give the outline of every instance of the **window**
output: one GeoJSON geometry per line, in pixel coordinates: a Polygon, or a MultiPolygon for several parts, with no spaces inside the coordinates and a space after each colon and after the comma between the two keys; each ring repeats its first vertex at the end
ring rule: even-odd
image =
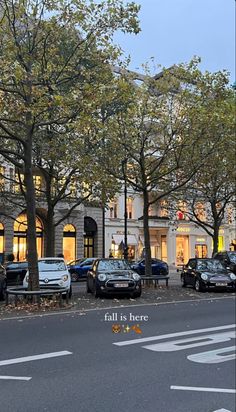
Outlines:
{"type": "Polygon", "coordinates": [[[163,217],[168,217],[169,215],[168,209],[168,205],[169,205],[167,200],[162,200],[160,203],[160,208],[161,208],[160,212],[160,216],[163,217]]]}
{"type": "Polygon", "coordinates": [[[41,191],[42,187],[42,177],[38,175],[34,175],[33,178],[35,189],[36,190],[36,194],[40,194],[38,193],[37,192],[37,191],[41,191]]]}
{"type": "Polygon", "coordinates": [[[109,203],[110,218],[117,218],[118,216],[118,207],[117,200],[114,200],[109,203]]]}
{"type": "Polygon", "coordinates": [[[197,216],[197,217],[200,221],[205,222],[206,220],[206,211],[204,206],[203,203],[199,202],[196,205],[195,212],[197,216]]]}
{"type": "MultiPolygon", "coordinates": [[[[2,223],[0,221],[0,254],[3,254],[4,250],[4,227],[2,223]]],[[[1,263],[1,259],[0,261],[1,263]]]]}
{"type": "Polygon", "coordinates": [[[133,199],[130,197],[128,197],[127,202],[127,217],[128,219],[132,219],[133,217],[133,199]]]}
{"type": "Polygon", "coordinates": [[[76,231],[75,227],[71,224],[67,224],[64,226],[63,233],[63,254],[66,262],[70,261],[75,260],[76,256],[76,231]]]}
{"type": "Polygon", "coordinates": [[[186,202],[182,201],[179,201],[178,204],[178,208],[179,210],[177,212],[177,220],[185,220],[186,218],[187,207],[186,202]]]}
{"type": "Polygon", "coordinates": [[[3,191],[5,187],[5,168],[2,166],[0,166],[0,191],[3,191]]]}
{"type": "Polygon", "coordinates": [[[22,193],[21,192],[21,186],[25,185],[24,184],[24,175],[19,173],[16,173],[15,175],[14,192],[18,194],[22,193]]]}

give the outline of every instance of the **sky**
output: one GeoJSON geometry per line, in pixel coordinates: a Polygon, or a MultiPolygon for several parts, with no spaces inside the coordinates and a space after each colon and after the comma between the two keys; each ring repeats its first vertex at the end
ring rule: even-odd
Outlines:
{"type": "MultiPolygon", "coordinates": [[[[200,67],[202,71],[206,71],[214,72],[225,69],[230,72],[230,80],[232,83],[236,80],[235,71],[235,0],[134,0],[136,4],[141,4],[141,9],[139,13],[140,23],[142,31],[137,35],[124,34],[120,33],[116,35],[115,40],[122,48],[126,55],[131,55],[130,69],[142,72],[141,65],[147,62],[153,57],[156,64],[166,67],[176,64],[190,61],[193,56],[199,56],[201,59],[200,67]]],[[[158,66],[152,72],[158,72],[158,66]]]]}

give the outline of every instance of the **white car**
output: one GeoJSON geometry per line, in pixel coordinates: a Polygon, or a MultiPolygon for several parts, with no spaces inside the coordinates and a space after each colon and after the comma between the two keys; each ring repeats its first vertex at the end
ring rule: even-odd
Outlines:
{"type": "MultiPolygon", "coordinates": [[[[39,279],[39,284],[41,288],[49,289],[53,287],[57,287],[66,288],[69,292],[69,298],[72,294],[71,281],[71,277],[66,264],[64,258],[56,257],[48,257],[46,258],[42,258],[38,259],[39,279]]],[[[23,281],[23,285],[26,289],[28,286],[29,274],[28,270],[23,281]]]]}

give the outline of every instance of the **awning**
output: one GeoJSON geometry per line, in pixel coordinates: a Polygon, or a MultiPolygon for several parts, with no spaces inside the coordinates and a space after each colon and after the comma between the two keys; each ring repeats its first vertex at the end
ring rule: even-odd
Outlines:
{"type": "MultiPolygon", "coordinates": [[[[151,246],[155,246],[159,247],[160,245],[157,240],[156,236],[150,236],[150,244],[151,246]]],[[[144,246],[144,236],[139,236],[140,241],[144,246]]]]}
{"type": "MultiPolygon", "coordinates": [[[[132,234],[128,234],[127,237],[127,244],[130,245],[137,245],[138,243],[136,236],[137,235],[132,234]]],[[[122,243],[120,242],[124,242],[124,235],[120,234],[113,234],[112,236],[112,240],[118,245],[119,245],[122,243]]]]}

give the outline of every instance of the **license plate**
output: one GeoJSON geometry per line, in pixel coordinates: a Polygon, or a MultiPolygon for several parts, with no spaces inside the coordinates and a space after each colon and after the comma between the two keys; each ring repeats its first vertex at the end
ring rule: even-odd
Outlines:
{"type": "Polygon", "coordinates": [[[115,286],[113,287],[124,288],[129,286],[128,283],[117,283],[113,285],[115,286]]]}
{"type": "Polygon", "coordinates": [[[215,284],[217,286],[227,286],[227,283],[225,283],[221,282],[220,284],[220,282],[215,284]]]}

